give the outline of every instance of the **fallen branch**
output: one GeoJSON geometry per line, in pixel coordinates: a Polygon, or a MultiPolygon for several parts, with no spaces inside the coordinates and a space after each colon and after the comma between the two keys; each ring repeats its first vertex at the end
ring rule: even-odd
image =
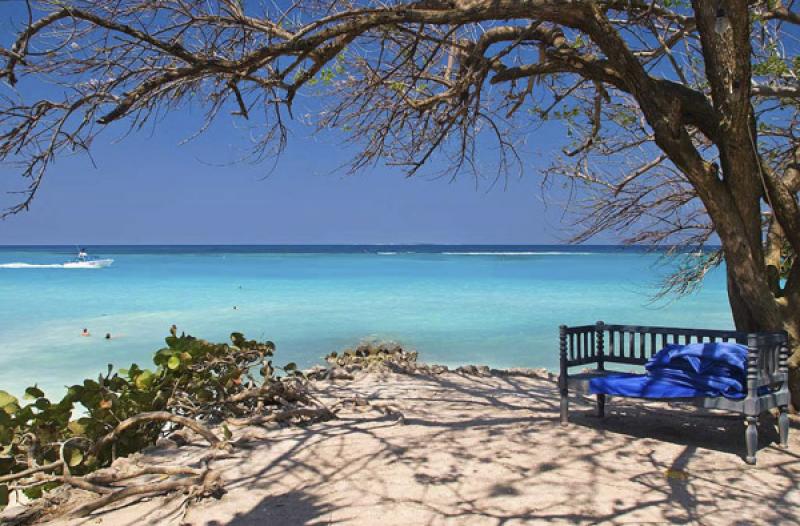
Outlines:
{"type": "Polygon", "coordinates": [[[166,411],[156,411],[138,414],[123,421],[112,431],[97,441],[92,450],[96,454],[109,444],[117,440],[124,431],[145,422],[172,422],[188,428],[194,431],[208,441],[213,447],[222,448],[225,443],[218,438],[215,434],[206,427],[197,421],[193,419],[172,414],[166,411]]]}
{"type": "Polygon", "coordinates": [[[0,476],[0,483],[3,483],[16,480],[30,476],[41,472],[53,470],[60,468],[64,463],[60,460],[51,463],[22,471],[2,476],[0,476]]]}
{"type": "Polygon", "coordinates": [[[77,488],[100,494],[109,494],[113,492],[113,489],[86,481],[82,478],[73,476],[66,471],[61,478],[63,482],[77,488]]]}
{"type": "Polygon", "coordinates": [[[332,418],[335,416],[333,412],[326,408],[300,408],[288,410],[282,412],[245,418],[230,418],[225,421],[232,425],[237,426],[260,425],[273,422],[282,422],[298,418],[320,419],[327,418],[332,418]]]}
{"type": "Polygon", "coordinates": [[[200,477],[190,477],[174,480],[130,486],[108,494],[100,498],[81,505],[72,510],[71,514],[78,517],[83,517],[105,506],[133,496],[153,496],[159,494],[169,493],[177,490],[196,488],[192,493],[196,496],[209,495],[222,491],[222,479],[218,472],[210,470],[205,470],[200,477]]]}
{"type": "Polygon", "coordinates": [[[84,479],[93,483],[104,484],[110,484],[146,475],[166,475],[179,476],[181,475],[198,477],[203,475],[204,470],[180,466],[145,466],[133,472],[123,473],[116,472],[108,473],[103,473],[95,472],[84,477],[84,479]]]}

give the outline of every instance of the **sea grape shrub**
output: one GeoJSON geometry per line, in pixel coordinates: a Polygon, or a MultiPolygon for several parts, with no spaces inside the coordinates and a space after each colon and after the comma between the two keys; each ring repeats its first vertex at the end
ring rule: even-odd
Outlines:
{"type": "Polygon", "coordinates": [[[223,418],[277,402],[264,398],[269,394],[286,394],[292,381],[301,380],[302,375],[292,363],[281,368],[287,375],[282,378],[277,375],[271,359],[275,351],[275,343],[247,340],[240,332],[231,333],[231,343],[212,343],[185,334],[166,337],[166,347],[154,353],[154,369],[144,369],[135,364],[115,372],[111,364],[105,374],[68,387],[66,395],[58,402],[51,401],[37,386],[27,388],[22,402],[5,391],[0,391],[0,509],[8,504],[9,490],[20,489],[30,498],[37,498],[42,492],[58,484],[44,477],[37,481],[26,480],[25,484],[4,482],[3,477],[64,459],[71,474],[79,476],[109,465],[114,458],[136,452],[152,444],[164,433],[175,429],[160,422],[147,422],[124,432],[110,445],[96,449],[95,444],[125,419],[147,412],[164,411],[214,424],[221,422],[223,418]]]}
{"type": "Polygon", "coordinates": [[[388,341],[367,341],[359,343],[355,348],[349,348],[339,353],[333,352],[325,357],[326,362],[335,367],[339,367],[349,370],[370,370],[386,368],[393,365],[405,370],[415,370],[418,352],[405,350],[399,343],[388,341]]]}
{"type": "MultiPolygon", "coordinates": [[[[169,388],[169,392],[160,391],[170,398],[169,403],[174,406],[177,413],[217,422],[220,416],[217,405],[225,403],[230,396],[246,389],[251,389],[275,379],[275,370],[270,359],[275,351],[275,345],[271,341],[263,342],[248,340],[240,333],[232,333],[231,344],[214,344],[188,336],[171,336],[166,339],[167,347],[158,351],[153,358],[162,373],[162,381],[169,388]],[[260,380],[253,375],[256,370],[260,380]]],[[[288,364],[285,369],[293,369],[295,364],[288,364]]]]}

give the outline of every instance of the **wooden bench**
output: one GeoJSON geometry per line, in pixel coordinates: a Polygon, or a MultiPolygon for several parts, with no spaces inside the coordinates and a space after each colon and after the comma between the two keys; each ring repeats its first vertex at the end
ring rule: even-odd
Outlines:
{"type": "MultiPolygon", "coordinates": [[[[723,342],[734,341],[747,346],[746,397],[738,400],[721,397],[709,397],[669,399],[705,408],[727,410],[743,415],[745,421],[746,463],[755,464],[758,439],[757,423],[759,414],[774,408],[779,409],[778,426],[781,447],[787,447],[789,424],[787,409],[790,400],[787,361],[789,353],[788,338],[786,332],[768,332],[750,333],[730,331],[621,325],[597,324],[571,327],[561,325],[559,333],[560,369],[559,383],[562,425],[568,425],[568,391],[589,394],[589,381],[594,377],[620,371],[606,370],[608,363],[642,366],[657,352],[669,343],[684,344],[699,342],[723,342]],[[585,368],[594,367],[575,374],[569,372],[570,368],[579,367],[585,368]]],[[[597,416],[604,417],[606,395],[597,394],[597,416]]]]}

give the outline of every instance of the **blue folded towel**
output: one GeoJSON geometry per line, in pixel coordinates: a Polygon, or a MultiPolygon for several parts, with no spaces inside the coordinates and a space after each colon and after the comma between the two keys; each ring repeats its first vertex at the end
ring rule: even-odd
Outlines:
{"type": "Polygon", "coordinates": [[[673,398],[712,397],[722,396],[734,399],[739,399],[745,396],[747,348],[741,344],[723,342],[719,343],[699,343],[683,345],[671,344],[662,349],[645,364],[646,374],[611,374],[590,380],[590,393],[615,395],[642,398],[673,398]]]}
{"type": "Polygon", "coordinates": [[[698,343],[682,345],[676,344],[669,344],[650,359],[644,367],[649,371],[664,368],[683,368],[687,366],[697,373],[702,374],[710,370],[714,371],[730,369],[730,372],[744,375],[746,371],[747,348],[741,344],[725,342],[717,342],[713,343],[698,343]]]}

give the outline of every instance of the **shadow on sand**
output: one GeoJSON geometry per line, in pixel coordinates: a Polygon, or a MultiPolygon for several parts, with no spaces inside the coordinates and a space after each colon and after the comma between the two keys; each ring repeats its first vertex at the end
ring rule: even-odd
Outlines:
{"type": "Polygon", "coordinates": [[[269,493],[227,518],[204,522],[194,513],[190,522],[209,525],[302,524],[497,524],[554,523],[719,522],[723,523],[780,522],[797,510],[800,459],[794,452],[777,450],[774,423],[769,417],[761,423],[759,467],[751,468],[740,459],[744,446],[740,418],[616,399],[609,402],[606,419],[594,417],[591,399],[574,399],[570,427],[558,425],[558,403],[554,383],[542,379],[510,376],[472,377],[450,374],[437,376],[410,376],[358,386],[336,385],[329,394],[340,398],[353,395],[402,403],[405,425],[398,425],[391,415],[343,415],[339,420],[302,429],[287,430],[280,453],[275,451],[266,462],[230,467],[241,475],[229,485],[231,497],[245,505],[244,493],[269,493]]]}
{"type": "MultiPolygon", "coordinates": [[[[585,397],[572,399],[571,426],[559,426],[557,389],[553,381],[538,377],[496,375],[483,377],[449,373],[437,376],[407,375],[372,376],[362,381],[325,384],[320,395],[326,401],[358,397],[393,405],[404,414],[401,424],[396,413],[352,407],[341,412],[338,419],[302,428],[250,429],[252,436],[242,441],[233,457],[214,463],[225,477],[227,493],[220,501],[200,501],[191,505],[182,524],[212,526],[357,524],[378,526],[452,524],[457,525],[703,523],[727,524],[784,523],[795,515],[800,499],[800,441],[796,427],[790,434],[790,451],[777,449],[773,419],[767,418],[760,425],[759,465],[747,466],[740,457],[744,449],[743,425],[739,418],[622,399],[609,400],[606,419],[594,417],[593,401],[585,397]]],[[[109,515],[104,523],[124,524],[109,515]]]]}

